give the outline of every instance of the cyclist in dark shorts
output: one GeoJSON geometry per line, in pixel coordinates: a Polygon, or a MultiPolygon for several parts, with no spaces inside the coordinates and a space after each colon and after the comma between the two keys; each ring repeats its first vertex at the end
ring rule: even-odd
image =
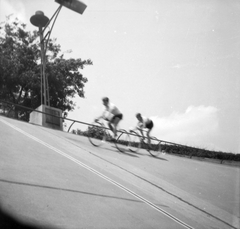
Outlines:
{"type": "Polygon", "coordinates": [[[105,110],[101,116],[95,119],[95,121],[96,121],[101,118],[107,121],[108,121],[108,125],[110,129],[114,134],[114,138],[116,138],[117,134],[117,128],[118,124],[123,117],[123,115],[117,107],[112,103],[111,104],[108,97],[104,97],[102,100],[103,102],[104,107],[105,105],[105,110]]]}
{"type": "Polygon", "coordinates": [[[137,120],[138,118],[138,123],[136,128],[140,131],[143,137],[144,137],[142,129],[144,128],[148,129],[147,130],[146,134],[148,139],[148,144],[150,144],[150,133],[154,125],[152,120],[148,118],[143,116],[139,113],[137,113],[136,116],[137,120]]]}

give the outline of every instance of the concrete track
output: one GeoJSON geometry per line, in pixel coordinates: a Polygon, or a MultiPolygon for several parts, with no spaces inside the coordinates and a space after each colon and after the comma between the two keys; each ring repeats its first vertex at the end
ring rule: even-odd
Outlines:
{"type": "MultiPolygon", "coordinates": [[[[208,228],[239,228],[239,196],[240,192],[239,183],[239,168],[199,161],[167,155],[153,158],[144,150],[134,154],[129,152],[121,153],[110,144],[106,144],[99,148],[92,146],[87,138],[63,132],[45,128],[3,117],[0,117],[0,202],[2,211],[22,223],[35,226],[37,228],[152,228],[197,228],[201,229],[208,228]]],[[[4,220],[1,221],[0,228],[4,228],[4,220]]]]}

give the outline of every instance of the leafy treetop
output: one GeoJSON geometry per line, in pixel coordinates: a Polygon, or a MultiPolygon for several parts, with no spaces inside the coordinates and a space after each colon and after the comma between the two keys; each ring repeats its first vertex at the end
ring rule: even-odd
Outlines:
{"type": "MultiPolygon", "coordinates": [[[[0,23],[0,99],[13,102],[25,106],[30,107],[34,109],[41,105],[41,57],[38,32],[36,31],[30,32],[26,30],[26,24],[20,22],[17,18],[13,19],[10,15],[5,22],[0,23]]],[[[49,39],[46,56],[46,75],[48,79],[49,88],[50,106],[61,109],[65,114],[74,109],[75,105],[72,99],[77,95],[84,98],[84,87],[87,82],[87,78],[82,75],[79,70],[83,69],[87,65],[92,65],[92,61],[90,59],[86,60],[76,59],[65,59],[63,54],[61,52],[61,46],[52,39],[49,39]]]]}

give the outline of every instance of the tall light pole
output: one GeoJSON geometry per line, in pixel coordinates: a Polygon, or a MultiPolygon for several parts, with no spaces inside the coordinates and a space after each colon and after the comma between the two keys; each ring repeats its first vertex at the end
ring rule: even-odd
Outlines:
{"type": "Polygon", "coordinates": [[[46,103],[49,102],[48,94],[47,89],[47,81],[45,73],[46,60],[45,59],[45,49],[44,45],[43,32],[42,28],[43,28],[47,25],[49,21],[48,17],[46,17],[42,11],[37,11],[30,19],[31,23],[39,28],[40,43],[41,51],[41,104],[48,105],[50,105],[46,103]]]}
{"type": "Polygon", "coordinates": [[[54,25],[60,11],[63,6],[78,13],[83,14],[87,6],[79,0],[56,0],[54,1],[60,4],[60,5],[56,11],[53,15],[50,20],[46,17],[42,11],[38,11],[30,18],[30,22],[35,26],[39,28],[40,43],[41,51],[41,106],[37,107],[35,111],[31,112],[30,117],[30,123],[32,123],[62,130],[62,111],[57,108],[50,107],[50,100],[49,93],[48,78],[45,73],[46,63],[46,55],[48,42],[54,25]],[[48,28],[53,19],[53,22],[49,31],[44,35],[46,28],[48,28]]]}
{"type": "Polygon", "coordinates": [[[30,22],[35,26],[39,28],[40,43],[41,51],[41,104],[45,105],[50,106],[49,90],[48,83],[48,78],[45,73],[46,63],[46,57],[47,45],[54,25],[58,15],[62,7],[63,6],[78,13],[83,14],[87,6],[85,4],[78,0],[56,0],[54,1],[60,4],[60,5],[50,20],[46,17],[42,11],[38,11],[30,18],[30,22]],[[54,19],[54,21],[52,25],[50,30],[47,32],[45,36],[44,35],[45,30],[53,19],[54,19]]]}

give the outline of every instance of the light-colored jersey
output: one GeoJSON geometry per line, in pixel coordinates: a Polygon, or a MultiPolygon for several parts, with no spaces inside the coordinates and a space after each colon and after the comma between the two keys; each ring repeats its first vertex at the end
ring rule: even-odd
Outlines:
{"type": "Polygon", "coordinates": [[[139,126],[145,128],[146,128],[146,125],[150,122],[152,121],[148,118],[144,116],[142,116],[143,121],[141,123],[139,120],[138,125],[139,126]]]}
{"type": "Polygon", "coordinates": [[[122,114],[121,113],[121,111],[117,108],[115,104],[111,103],[109,103],[104,112],[104,117],[110,120],[114,115],[122,114]]]}

